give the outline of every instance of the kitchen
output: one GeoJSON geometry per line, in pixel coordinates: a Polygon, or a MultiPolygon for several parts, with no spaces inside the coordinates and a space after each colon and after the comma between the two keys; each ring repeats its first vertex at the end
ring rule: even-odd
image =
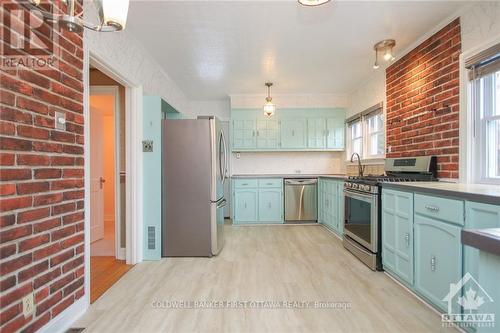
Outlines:
{"type": "MultiPolygon", "coordinates": [[[[60,35],[63,50],[57,78],[52,71],[15,69],[2,75],[2,165],[1,295],[1,331],[82,331],[213,332],[227,331],[386,332],[497,332],[500,313],[500,19],[500,1],[378,1],[292,0],[288,1],[131,1],[124,21],[107,21],[104,31],[65,31],[60,35]],[[88,92],[90,71],[99,71],[121,86],[123,110],[117,111],[114,158],[121,163],[113,183],[99,176],[100,188],[113,185],[121,247],[116,247],[127,270],[120,277],[110,270],[113,281],[90,303],[94,267],[89,263],[90,229],[95,210],[90,202],[89,165],[93,158],[90,143],[88,92]],[[59,157],[74,158],[73,165],[53,163],[59,157]],[[50,84],[50,94],[41,88],[44,77],[50,84]],[[72,85],[65,90],[56,85],[59,81],[72,85]],[[74,111],[69,95],[82,110],[74,111]],[[51,176],[39,176],[50,167],[51,176]],[[68,98],[56,103],[53,96],[68,98]],[[28,137],[34,147],[26,149],[28,137]],[[104,34],[105,29],[123,30],[104,34]],[[34,172],[19,176],[24,169],[34,172]]],[[[105,14],[86,1],[81,8],[90,22],[105,14]]],[[[71,27],[72,21],[64,17],[57,24],[71,27]]]]}

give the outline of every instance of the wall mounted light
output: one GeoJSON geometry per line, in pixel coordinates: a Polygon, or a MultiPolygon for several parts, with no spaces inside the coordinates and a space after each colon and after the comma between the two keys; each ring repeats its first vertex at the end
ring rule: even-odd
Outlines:
{"type": "Polygon", "coordinates": [[[330,1],[331,0],[298,0],[299,4],[300,4],[304,6],[310,6],[308,7],[314,6],[318,6],[326,3],[330,1]]]}
{"type": "Polygon", "coordinates": [[[23,3],[27,8],[38,11],[43,15],[44,19],[57,23],[63,29],[73,32],[81,32],[85,28],[102,32],[111,32],[123,30],[125,27],[128,11],[129,4],[129,0],[98,0],[94,1],[98,12],[99,19],[99,23],[95,24],[86,22],[82,20],[83,12],[75,13],[76,5],[76,0],[61,0],[67,7],[66,13],[60,14],[51,13],[40,6],[42,0],[30,0],[23,3]]]}
{"type": "Polygon", "coordinates": [[[373,66],[374,69],[378,69],[380,67],[378,61],[378,55],[379,53],[383,53],[383,59],[386,61],[394,61],[395,59],[393,52],[393,48],[395,47],[396,43],[397,42],[393,39],[387,39],[376,43],[373,48],[374,48],[375,52],[375,62],[373,66]]]}
{"type": "Polygon", "coordinates": [[[270,82],[265,83],[265,85],[266,86],[267,86],[268,95],[266,98],[266,102],[263,107],[264,115],[270,117],[274,115],[276,110],[276,106],[273,102],[272,104],[272,98],[270,94],[270,87],[274,84],[270,82]]]}

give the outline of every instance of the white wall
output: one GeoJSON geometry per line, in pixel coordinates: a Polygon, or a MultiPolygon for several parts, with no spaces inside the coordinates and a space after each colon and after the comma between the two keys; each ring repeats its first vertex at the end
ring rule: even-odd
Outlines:
{"type": "Polygon", "coordinates": [[[378,70],[374,70],[372,75],[365,80],[352,92],[350,97],[351,101],[351,105],[347,113],[347,117],[352,116],[369,108],[381,102],[384,104],[384,113],[386,109],[386,87],[385,68],[380,67],[378,70]]]}
{"type": "Polygon", "coordinates": [[[228,121],[230,118],[230,110],[231,108],[229,99],[225,100],[219,101],[218,100],[212,101],[190,101],[190,110],[185,114],[189,117],[195,117],[201,115],[213,115],[217,116],[220,120],[224,121],[228,121]]]}
{"type": "Polygon", "coordinates": [[[465,52],[475,48],[483,44],[488,41],[500,36],[500,1],[481,1],[468,8],[460,15],[461,21],[462,47],[462,51],[465,52]]]}
{"type": "MultiPolygon", "coordinates": [[[[190,105],[189,101],[184,94],[172,79],[167,75],[163,69],[137,39],[126,30],[115,33],[99,33],[85,29],[84,34],[84,41],[90,52],[100,60],[110,64],[115,72],[120,73],[138,85],[142,85],[144,94],[149,95],[161,96],[166,101],[175,108],[181,112],[189,112],[190,105]]],[[[97,22],[95,8],[92,2],[88,1],[84,1],[84,11],[85,19],[91,22],[97,22]]]]}

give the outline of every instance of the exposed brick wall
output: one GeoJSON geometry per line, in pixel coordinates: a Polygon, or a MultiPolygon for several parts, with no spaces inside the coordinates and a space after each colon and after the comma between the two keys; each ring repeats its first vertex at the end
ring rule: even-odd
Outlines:
{"type": "Polygon", "coordinates": [[[387,146],[391,148],[391,152],[387,153],[387,157],[398,157],[428,155],[438,155],[438,178],[458,178],[459,126],[459,56],[461,48],[460,22],[458,18],[425,41],[416,48],[387,68],[386,73],[387,105],[387,146]]]}
{"type": "MultiPolygon", "coordinates": [[[[82,35],[63,31],[53,31],[60,36],[54,52],[59,61],[59,67],[48,70],[19,68],[0,71],[1,90],[0,101],[0,167],[0,328],[1,332],[36,331],[84,295],[84,199],[83,75],[82,35]],[[36,310],[34,315],[24,318],[22,311],[22,297],[34,292],[36,310]],[[54,130],[54,111],[65,112],[67,121],[67,131],[54,130]]],[[[3,32],[1,36],[2,47],[8,42],[3,32]]],[[[4,20],[0,20],[2,32],[4,28],[4,20]]],[[[14,2],[2,1],[2,6],[14,2]]]]}

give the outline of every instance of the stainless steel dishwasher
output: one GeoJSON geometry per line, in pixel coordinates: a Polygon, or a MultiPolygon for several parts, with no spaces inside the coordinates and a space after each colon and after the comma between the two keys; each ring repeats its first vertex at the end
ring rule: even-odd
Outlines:
{"type": "Polygon", "coordinates": [[[285,187],[285,222],[313,222],[317,221],[317,179],[284,179],[285,187]]]}

